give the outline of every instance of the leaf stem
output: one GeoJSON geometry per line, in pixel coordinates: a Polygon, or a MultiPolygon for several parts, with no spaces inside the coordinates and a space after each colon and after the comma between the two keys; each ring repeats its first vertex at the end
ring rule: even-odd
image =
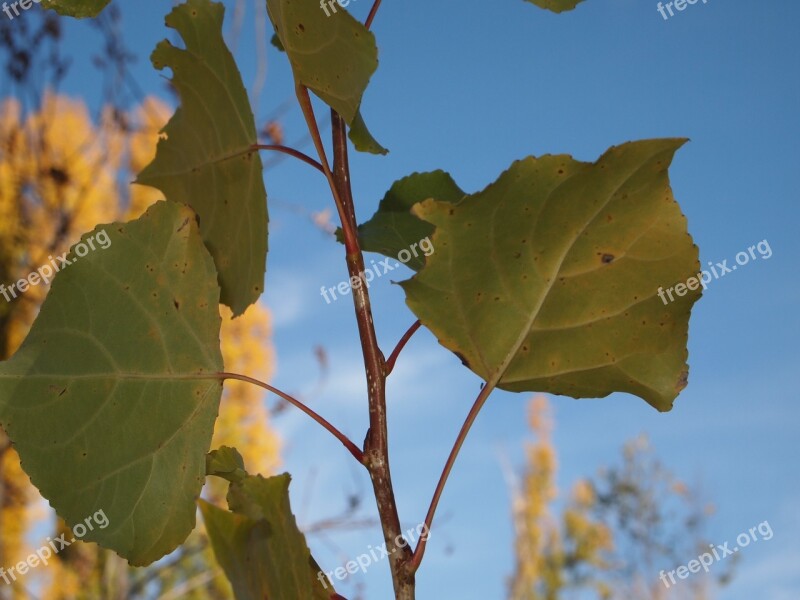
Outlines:
{"type": "Polygon", "coordinates": [[[421,320],[416,320],[414,324],[410,327],[402,337],[388,359],[386,360],[385,367],[385,373],[387,376],[392,372],[399,355],[407,343],[414,334],[421,326],[421,320]]]}
{"type": "Polygon", "coordinates": [[[372,23],[381,4],[381,0],[375,0],[375,1],[365,22],[365,28],[370,29],[372,23]]]}
{"type": "MultiPolygon", "coordinates": [[[[486,383],[481,390],[467,416],[460,430],[446,462],[432,498],[431,503],[424,521],[426,526],[425,531],[429,531],[444,488],[459,452],[476,418],[493,390],[495,386],[486,383]]],[[[429,536],[424,536],[419,540],[409,567],[413,574],[417,571],[423,558],[429,536]]]]}
{"type": "Polygon", "coordinates": [[[320,163],[309,156],[293,148],[282,145],[272,144],[254,144],[250,147],[255,150],[267,150],[280,152],[292,156],[312,166],[325,175],[325,171],[323,167],[320,163]]]}
{"type": "Polygon", "coordinates": [[[348,253],[359,251],[355,226],[351,227],[346,208],[336,184],[329,164],[307,88],[296,82],[296,94],[316,150],[320,160],[320,164],[327,179],[334,199],[342,226],[345,247],[348,253]]]}
{"type": "Polygon", "coordinates": [[[241,381],[252,384],[267,390],[280,397],[296,407],[309,416],[336,437],[354,457],[359,462],[363,464],[364,460],[363,452],[346,436],[324,418],[300,401],[288,394],[266,383],[245,375],[225,372],[216,374],[221,378],[241,381]]]}

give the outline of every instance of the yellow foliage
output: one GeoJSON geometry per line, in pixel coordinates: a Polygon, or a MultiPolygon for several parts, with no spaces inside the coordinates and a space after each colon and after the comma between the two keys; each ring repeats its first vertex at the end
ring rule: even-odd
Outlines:
{"type": "MultiPolygon", "coordinates": [[[[131,173],[138,173],[148,164],[152,161],[155,156],[157,142],[160,136],[160,131],[166,123],[172,113],[171,109],[159,99],[148,97],[143,101],[142,105],[132,111],[131,121],[134,125],[133,130],[128,136],[128,168],[131,173]]],[[[125,219],[132,219],[138,217],[153,203],[163,197],[162,191],[148,186],[134,185],[130,188],[129,204],[125,219]]]]}
{"type": "Polygon", "coordinates": [[[0,507],[0,526],[2,530],[4,541],[0,550],[0,566],[11,564],[21,556],[25,554],[24,536],[30,519],[31,503],[37,498],[25,475],[22,471],[18,455],[9,445],[0,457],[0,473],[2,477],[3,492],[0,507]]]}
{"type": "Polygon", "coordinates": [[[551,440],[552,421],[547,400],[542,396],[537,396],[530,402],[529,423],[537,441],[526,448],[528,466],[522,485],[521,492],[515,500],[514,509],[516,568],[511,587],[511,598],[518,600],[536,600],[541,597],[535,590],[543,581],[549,587],[558,585],[558,572],[547,558],[546,549],[558,546],[560,542],[549,510],[550,503],[558,496],[554,478],[557,466],[555,453],[551,440]]]}
{"type": "MultiPolygon", "coordinates": [[[[570,500],[561,517],[561,524],[552,516],[550,507],[558,495],[555,480],[557,465],[556,453],[551,441],[552,417],[547,399],[543,396],[537,396],[530,402],[529,423],[536,440],[526,448],[527,466],[521,490],[514,502],[514,514],[516,561],[515,571],[511,581],[509,597],[513,600],[556,600],[566,589],[565,573],[568,567],[580,563],[604,568],[603,553],[614,546],[610,528],[590,518],[590,512],[596,501],[594,490],[588,481],[580,480],[573,487],[570,500]]],[[[598,587],[599,597],[607,597],[606,592],[598,587]]]]}
{"type": "MultiPolygon", "coordinates": [[[[153,188],[127,184],[153,158],[160,130],[173,112],[164,102],[149,97],[127,114],[120,115],[107,107],[96,124],[82,101],[46,93],[39,111],[25,116],[16,99],[0,102],[0,283],[11,284],[68,249],[84,233],[101,223],[135,218],[164,194],[153,188]]],[[[226,382],[212,446],[232,445],[240,451],[250,472],[273,473],[279,465],[280,442],[271,427],[262,389],[239,382],[226,382]]],[[[272,375],[274,357],[269,341],[271,331],[269,311],[258,303],[233,322],[227,308],[222,308],[221,346],[227,370],[266,380],[272,375]]],[[[0,457],[0,557],[4,565],[12,564],[25,556],[24,536],[32,527],[35,506],[41,499],[20,467],[17,455],[10,447],[0,457]]],[[[32,576],[48,582],[42,597],[52,600],[84,598],[90,579],[100,582],[99,568],[108,570],[109,560],[101,560],[95,545],[81,545],[82,549],[37,568],[32,576]]],[[[13,353],[25,337],[46,294],[47,286],[38,284],[8,303],[0,296],[0,359],[13,353]]],[[[26,598],[23,592],[15,591],[13,598],[26,598]]]]}
{"type": "MultiPolygon", "coordinates": [[[[236,447],[243,456],[247,471],[267,475],[274,473],[278,467],[280,446],[279,439],[269,428],[269,414],[264,403],[264,393],[260,388],[244,382],[227,380],[211,448],[217,448],[223,445],[236,447]]],[[[231,321],[231,310],[222,306],[223,324],[221,334],[221,345],[226,371],[240,373],[265,381],[271,377],[274,363],[273,351],[269,342],[271,330],[269,312],[258,302],[249,308],[241,317],[231,321]]]]}

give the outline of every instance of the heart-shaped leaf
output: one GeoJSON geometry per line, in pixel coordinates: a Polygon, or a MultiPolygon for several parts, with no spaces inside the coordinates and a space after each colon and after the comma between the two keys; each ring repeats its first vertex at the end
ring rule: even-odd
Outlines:
{"type": "Polygon", "coordinates": [[[205,477],[205,462],[223,385],[213,374],[221,371],[219,293],[213,261],[201,239],[192,209],[175,203],[158,202],[136,221],[100,226],[74,246],[66,260],[73,262],[57,275],[27,338],[11,359],[0,364],[0,424],[15,444],[25,471],[58,513],[73,527],[101,509],[108,518],[108,527],[91,529],[84,537],[116,551],[135,565],[147,565],[180,545],[195,526],[196,501],[205,477]],[[102,246],[88,253],[89,240],[102,246]]]}
{"type": "Polygon", "coordinates": [[[687,280],[699,271],[698,251],[687,231],[686,221],[672,195],[667,172],[674,153],[685,140],[666,139],[634,142],[611,148],[595,164],[579,162],[566,155],[529,158],[515,163],[493,185],[456,203],[428,200],[414,207],[415,214],[437,227],[433,239],[435,250],[417,276],[403,283],[409,307],[442,343],[491,386],[514,391],[538,391],[580,397],[601,397],[618,390],[638,395],[660,410],[668,410],[687,380],[686,347],[690,310],[701,291],[690,291],[669,304],[661,301],[658,290],[687,280]]]}
{"type": "Polygon", "coordinates": [[[186,49],[177,48],[166,40],[159,43],[151,58],[156,69],[171,68],[174,75],[172,82],[181,97],[181,105],[163,131],[165,137],[159,141],[155,159],[139,175],[136,182],[161,189],[169,200],[188,204],[199,214],[201,233],[214,259],[219,275],[222,302],[231,307],[234,317],[239,315],[263,293],[267,248],[267,210],[261,158],[253,146],[257,141],[255,122],[240,74],[222,36],[223,5],[205,0],[189,0],[175,8],[166,18],[167,25],[179,32],[186,44],[186,49]]]}

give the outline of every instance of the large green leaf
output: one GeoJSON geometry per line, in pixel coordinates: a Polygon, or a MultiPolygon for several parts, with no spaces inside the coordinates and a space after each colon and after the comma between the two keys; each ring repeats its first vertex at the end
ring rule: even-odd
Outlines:
{"type": "Polygon", "coordinates": [[[290,507],[289,492],[290,475],[285,474],[273,477],[249,476],[230,486],[228,500],[232,513],[203,501],[199,503],[216,558],[231,583],[237,600],[292,599],[327,600],[335,595],[332,585],[320,570],[310,553],[303,534],[298,528],[290,507]]]}
{"type": "Polygon", "coordinates": [[[286,0],[267,0],[268,11],[278,37],[288,56],[296,81],[311,90],[340,114],[351,127],[350,137],[357,150],[385,155],[386,150],[372,137],[359,113],[362,96],[378,64],[375,35],[334,1],[331,8],[326,2],[324,10],[317,2],[286,0]]]}
{"type": "Polygon", "coordinates": [[[42,0],[41,3],[43,8],[53,9],[59,14],[78,18],[95,17],[109,4],[110,0],[42,0]]]}
{"type": "Polygon", "coordinates": [[[74,246],[67,260],[76,261],[59,272],[27,338],[11,359],[0,364],[0,425],[9,434],[34,485],[68,523],[75,526],[102,509],[110,524],[105,528],[94,527],[84,538],[114,550],[135,565],[148,564],[179,546],[194,527],[196,505],[205,474],[205,461],[223,385],[209,375],[221,371],[219,293],[213,261],[201,239],[192,209],[175,203],[159,202],[134,222],[100,226],[74,246]],[[106,244],[104,231],[109,244],[78,258],[90,239],[106,244]]]}
{"type": "Polygon", "coordinates": [[[573,10],[578,4],[585,0],[527,0],[540,7],[551,11],[557,13],[573,10]]]}
{"type": "Polygon", "coordinates": [[[418,275],[403,283],[409,307],[446,347],[457,353],[465,364],[492,385],[514,391],[540,391],[579,397],[601,397],[618,390],[638,395],[660,410],[668,410],[687,380],[686,347],[690,309],[701,293],[693,290],[665,305],[656,292],[688,279],[699,270],[698,251],[687,231],[686,221],[672,195],[667,172],[675,151],[685,140],[667,139],[628,143],[609,149],[595,164],[581,162],[564,155],[529,158],[515,163],[493,185],[455,205],[430,199],[416,206],[414,213],[436,226],[434,252],[418,275]]]}
{"type": "MultiPolygon", "coordinates": [[[[380,202],[378,210],[370,220],[359,226],[358,231],[362,250],[379,253],[392,258],[397,258],[399,252],[432,235],[434,231],[433,225],[420,219],[412,214],[411,209],[414,205],[429,198],[449,203],[455,203],[461,200],[465,194],[456,184],[450,175],[440,170],[434,172],[414,173],[395,182],[380,202]]],[[[425,255],[418,254],[405,263],[416,272],[424,265],[425,255]]],[[[338,236],[341,242],[341,233],[337,232],[338,236]]]]}
{"type": "Polygon", "coordinates": [[[181,98],[181,105],[164,129],[165,138],[158,142],[156,158],[139,175],[136,182],[161,189],[168,199],[192,206],[199,215],[201,233],[214,259],[219,275],[222,302],[231,307],[235,317],[257,300],[263,290],[267,248],[267,210],[261,158],[251,146],[257,142],[255,123],[245,89],[233,58],[222,38],[223,6],[206,0],[189,0],[174,9],[166,18],[166,24],[180,33],[186,44],[186,49],[177,48],[165,40],[159,43],[151,57],[156,69],[171,68],[174,75],[172,81],[181,98]]]}

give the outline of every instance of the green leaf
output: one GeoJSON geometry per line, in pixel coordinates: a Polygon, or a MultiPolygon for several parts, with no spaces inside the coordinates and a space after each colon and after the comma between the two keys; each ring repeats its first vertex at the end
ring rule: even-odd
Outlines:
{"type": "Polygon", "coordinates": [[[304,537],[298,528],[291,510],[288,490],[291,476],[285,474],[273,477],[248,476],[240,482],[231,484],[228,496],[229,506],[233,512],[223,510],[204,501],[199,503],[216,558],[231,583],[237,600],[262,600],[266,598],[289,598],[326,600],[335,594],[332,586],[312,558],[304,537]]]}
{"type": "Polygon", "coordinates": [[[74,246],[67,260],[74,262],[57,275],[27,338],[11,359],[0,364],[0,425],[10,436],[32,481],[66,522],[74,526],[102,509],[110,525],[89,531],[84,538],[116,551],[136,566],[151,563],[180,545],[195,526],[195,504],[205,477],[205,462],[223,385],[213,374],[222,370],[219,336],[218,288],[214,264],[198,233],[194,211],[183,205],[159,201],[136,221],[100,226],[74,246]],[[78,258],[90,238],[106,245],[78,258]]]}
{"type": "MultiPolygon", "coordinates": [[[[395,182],[380,203],[377,212],[370,220],[359,226],[359,238],[363,250],[382,254],[387,257],[396,258],[401,250],[411,248],[413,244],[433,235],[435,227],[413,215],[410,209],[416,204],[424,200],[431,198],[447,203],[455,203],[461,200],[465,194],[456,184],[450,175],[443,171],[439,170],[433,172],[415,173],[395,182]]],[[[416,272],[425,265],[425,254],[418,254],[405,263],[416,272]]],[[[337,232],[338,236],[341,242],[341,233],[337,232]]]]}
{"type": "Polygon", "coordinates": [[[59,14],[65,16],[70,16],[78,18],[95,17],[109,4],[110,0],[41,0],[41,4],[43,8],[55,10],[59,14]]]}
{"type": "Polygon", "coordinates": [[[172,82],[180,94],[182,104],[164,129],[165,138],[158,142],[156,158],[139,175],[136,182],[158,188],[171,200],[191,205],[199,215],[201,233],[214,259],[219,275],[222,302],[230,307],[236,317],[257,300],[263,290],[267,248],[267,210],[261,158],[252,147],[257,141],[255,122],[240,74],[222,36],[224,6],[205,0],[189,0],[174,9],[166,18],[167,25],[177,30],[185,41],[186,49],[176,48],[167,40],[160,42],[150,58],[157,69],[171,68],[174,75],[172,82]]]}
{"type": "Polygon", "coordinates": [[[668,410],[687,380],[686,349],[689,314],[701,291],[691,291],[665,306],[656,291],[687,280],[699,271],[698,251],[687,231],[686,221],[672,195],[666,170],[683,140],[669,139],[627,143],[610,149],[595,163],[579,162],[566,155],[529,158],[515,163],[494,184],[456,204],[428,200],[414,207],[415,214],[436,226],[433,253],[417,276],[403,283],[409,307],[446,347],[458,354],[466,365],[493,386],[512,391],[540,391],[577,397],[601,397],[618,390],[638,395],[660,410],[668,410]]]}
{"type": "MultiPolygon", "coordinates": [[[[296,82],[310,89],[342,116],[349,125],[353,126],[367,85],[378,64],[375,36],[345,10],[334,2],[332,7],[325,4],[329,17],[318,3],[287,0],[267,0],[268,11],[275,30],[289,58],[296,82]]],[[[365,129],[362,122],[356,135],[361,138],[365,129]]]]}
{"type": "Polygon", "coordinates": [[[547,9],[553,12],[558,13],[573,10],[580,3],[585,0],[527,0],[530,2],[541,8],[547,9]]]}
{"type": "Polygon", "coordinates": [[[326,6],[329,17],[318,3],[287,0],[267,0],[268,12],[279,39],[287,53],[297,82],[307,87],[333,108],[350,124],[354,121],[365,89],[371,76],[377,68],[377,48],[374,35],[345,10],[334,3],[333,9],[326,6]]]}
{"type": "Polygon", "coordinates": [[[378,143],[374,138],[368,129],[359,109],[353,122],[348,135],[356,150],[374,154],[386,155],[389,151],[378,143]]]}
{"type": "Polygon", "coordinates": [[[226,446],[223,446],[218,449],[210,452],[206,455],[206,476],[217,476],[232,482],[237,482],[244,478],[246,474],[243,458],[237,449],[226,446]]]}

